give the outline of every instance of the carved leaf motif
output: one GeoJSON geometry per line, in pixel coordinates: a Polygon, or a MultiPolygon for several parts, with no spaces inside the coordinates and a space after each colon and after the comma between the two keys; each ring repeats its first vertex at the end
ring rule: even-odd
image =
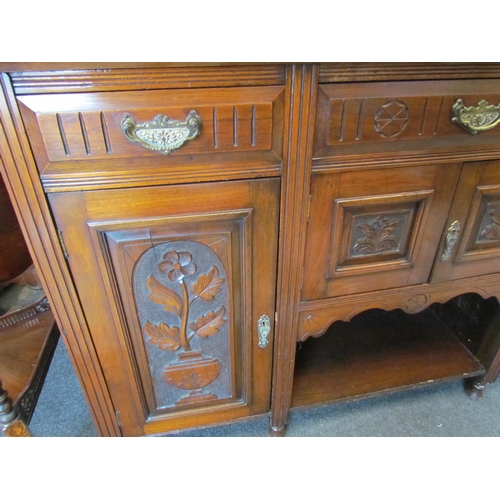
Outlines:
{"type": "Polygon", "coordinates": [[[493,224],[487,226],[481,235],[484,239],[493,240],[500,239],[500,212],[492,210],[489,214],[493,222],[493,224]]]}
{"type": "MultiPolygon", "coordinates": [[[[204,385],[205,377],[201,374],[193,372],[186,374],[182,379],[182,385],[185,389],[190,390],[194,390],[198,389],[204,385]]],[[[174,385],[176,384],[171,384],[174,385]]]]}
{"type": "Polygon", "coordinates": [[[182,299],[176,292],[158,282],[151,274],[147,280],[147,286],[151,293],[147,296],[152,302],[163,305],[165,311],[172,313],[178,316],[181,316],[182,308],[182,299]]]}
{"type": "Polygon", "coordinates": [[[149,337],[148,341],[163,350],[168,350],[177,351],[181,346],[180,331],[178,327],[171,327],[163,323],[161,323],[157,326],[146,321],[145,330],[149,337]]]}
{"type": "Polygon", "coordinates": [[[192,283],[190,291],[194,294],[195,298],[198,297],[204,301],[209,302],[213,301],[215,297],[221,290],[221,286],[224,282],[224,278],[219,278],[218,269],[214,266],[209,270],[208,274],[204,274],[200,275],[196,283],[192,283]]]}
{"type": "Polygon", "coordinates": [[[500,212],[493,210],[490,213],[492,219],[496,225],[500,225],[500,212]]]}
{"type": "Polygon", "coordinates": [[[190,323],[190,327],[199,337],[205,338],[216,334],[226,321],[224,317],[226,311],[223,305],[221,308],[216,312],[211,311],[205,316],[201,316],[197,319],[195,323],[190,323]]]}
{"type": "Polygon", "coordinates": [[[398,219],[388,222],[384,217],[379,216],[373,224],[359,224],[358,227],[366,237],[359,240],[353,248],[353,252],[372,253],[370,254],[377,253],[397,248],[398,244],[397,238],[391,234],[399,223],[398,219]]]}

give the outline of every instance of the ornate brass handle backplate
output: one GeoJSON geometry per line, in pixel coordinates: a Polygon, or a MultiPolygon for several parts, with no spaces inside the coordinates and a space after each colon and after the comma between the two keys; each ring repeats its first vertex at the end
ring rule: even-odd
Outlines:
{"type": "Polygon", "coordinates": [[[461,228],[459,221],[454,221],[450,226],[446,232],[444,250],[441,259],[444,263],[450,260],[452,253],[452,251],[459,238],[461,228]]]}
{"type": "Polygon", "coordinates": [[[264,314],[259,318],[258,323],[258,339],[259,337],[258,345],[260,348],[264,348],[268,346],[269,340],[269,335],[271,331],[271,322],[269,316],[264,314]]]}
{"type": "Polygon", "coordinates": [[[461,99],[458,99],[452,108],[453,117],[452,118],[452,122],[456,123],[472,134],[476,134],[483,131],[489,130],[496,126],[500,121],[500,102],[497,106],[488,104],[486,100],[481,100],[476,106],[466,107],[461,99]]]}
{"type": "Polygon", "coordinates": [[[184,143],[193,139],[199,135],[202,124],[202,120],[195,111],[190,111],[183,123],[177,120],[171,120],[166,116],[161,114],[156,116],[152,122],[137,124],[130,114],[124,114],[121,124],[122,131],[130,142],[137,143],[150,150],[157,151],[163,154],[168,154],[172,151],[181,147],[184,143]]]}

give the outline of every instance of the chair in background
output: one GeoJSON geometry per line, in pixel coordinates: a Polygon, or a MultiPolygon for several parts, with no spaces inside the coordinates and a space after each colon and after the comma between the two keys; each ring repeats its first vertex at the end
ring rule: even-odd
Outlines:
{"type": "Polygon", "coordinates": [[[47,299],[38,278],[3,181],[0,176],[0,212],[2,219],[0,226],[0,429],[6,436],[29,436],[28,424],[32,415],[59,337],[59,333],[47,299]]]}

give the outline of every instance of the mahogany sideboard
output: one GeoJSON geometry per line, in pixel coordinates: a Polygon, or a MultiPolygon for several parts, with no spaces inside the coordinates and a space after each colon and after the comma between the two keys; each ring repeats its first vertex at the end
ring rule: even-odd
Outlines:
{"type": "Polygon", "coordinates": [[[189,427],[211,425],[269,414],[271,435],[284,435],[290,408],[332,403],[455,378],[464,379],[468,394],[479,397],[485,386],[497,378],[500,362],[500,63],[418,63],[238,64],[83,64],[1,63],[0,166],[31,253],[101,436],[158,435],[189,427]]]}

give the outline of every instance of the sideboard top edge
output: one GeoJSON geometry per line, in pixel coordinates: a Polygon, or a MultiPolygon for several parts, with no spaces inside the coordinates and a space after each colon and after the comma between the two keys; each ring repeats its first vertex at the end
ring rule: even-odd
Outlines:
{"type": "Polygon", "coordinates": [[[319,65],[319,83],[352,82],[356,81],[415,80],[454,79],[485,78],[500,78],[500,63],[493,62],[489,63],[452,63],[448,62],[430,63],[402,63],[325,63],[319,65]]]}

